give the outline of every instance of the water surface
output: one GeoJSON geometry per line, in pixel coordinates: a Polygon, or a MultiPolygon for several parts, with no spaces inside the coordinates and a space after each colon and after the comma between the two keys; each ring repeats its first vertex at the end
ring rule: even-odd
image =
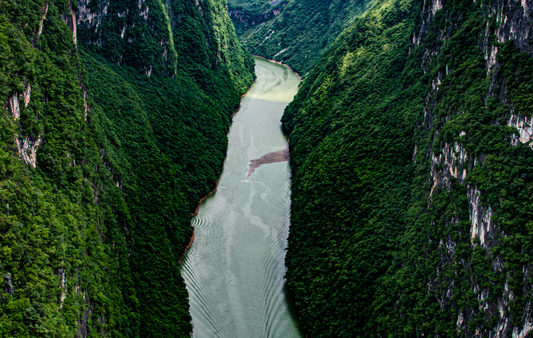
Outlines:
{"type": "Polygon", "coordinates": [[[299,337],[295,323],[289,311],[283,288],[285,270],[284,261],[289,227],[290,205],[290,173],[284,150],[288,147],[280,129],[280,118],[284,109],[296,93],[299,80],[298,76],[285,67],[256,58],[256,82],[242,100],[240,109],[235,116],[228,136],[229,144],[223,172],[216,193],[201,205],[198,215],[192,220],[195,231],[195,241],[187,253],[183,266],[183,272],[190,298],[190,309],[193,321],[193,337],[299,337]],[[248,168],[251,163],[254,170],[250,173],[248,168]]]}

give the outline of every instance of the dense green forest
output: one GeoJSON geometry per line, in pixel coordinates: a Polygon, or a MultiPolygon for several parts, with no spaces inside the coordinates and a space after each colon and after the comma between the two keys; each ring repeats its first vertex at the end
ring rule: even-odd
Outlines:
{"type": "Polygon", "coordinates": [[[226,144],[226,132],[241,95],[252,82],[253,60],[240,46],[223,3],[208,1],[136,1],[0,0],[0,93],[6,109],[0,123],[0,209],[0,336],[185,336],[191,332],[187,296],[177,263],[191,235],[190,217],[199,199],[213,188],[222,167],[226,144]]]}
{"type": "Polygon", "coordinates": [[[295,99],[288,107],[283,118],[283,126],[290,139],[292,178],[292,215],[286,264],[289,295],[304,335],[311,337],[342,336],[503,336],[531,334],[533,306],[533,160],[532,139],[533,85],[532,30],[531,1],[517,2],[450,0],[383,0],[376,3],[337,38],[303,82],[295,99]]]}
{"type": "MultiPolygon", "coordinates": [[[[306,77],[297,96],[284,113],[283,128],[289,138],[292,173],[291,229],[286,259],[288,292],[303,334],[310,337],[343,336],[526,336],[532,332],[533,294],[533,27],[533,1],[467,0],[296,1],[230,0],[230,14],[248,51],[285,62],[306,77]]],[[[189,336],[191,329],[187,297],[178,262],[191,236],[190,218],[200,198],[212,190],[222,168],[231,116],[253,78],[253,58],[241,48],[224,2],[208,0],[0,0],[0,96],[5,107],[0,127],[0,337],[57,336],[189,336]]]]}
{"type": "Polygon", "coordinates": [[[374,1],[368,0],[335,0],[331,1],[311,0],[288,0],[270,1],[254,0],[250,1],[242,0],[229,0],[229,14],[245,47],[255,54],[286,63],[297,72],[303,75],[307,74],[319,59],[322,53],[348,25],[374,1]]]}

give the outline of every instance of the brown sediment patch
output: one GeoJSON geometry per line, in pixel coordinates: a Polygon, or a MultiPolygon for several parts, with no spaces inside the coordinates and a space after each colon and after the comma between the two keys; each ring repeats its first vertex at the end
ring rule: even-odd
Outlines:
{"type": "Polygon", "coordinates": [[[271,152],[265,154],[259,158],[250,160],[247,171],[246,175],[246,179],[260,166],[264,164],[280,162],[289,161],[290,157],[289,149],[287,148],[282,150],[271,152]]]}

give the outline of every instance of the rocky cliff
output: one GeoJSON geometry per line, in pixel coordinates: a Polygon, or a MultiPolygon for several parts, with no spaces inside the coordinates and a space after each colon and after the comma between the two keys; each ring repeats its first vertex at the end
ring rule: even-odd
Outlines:
{"type": "Polygon", "coordinates": [[[386,1],[378,3],[341,35],[304,82],[298,95],[285,114],[284,125],[289,134],[294,178],[292,224],[287,257],[289,290],[306,333],[313,335],[372,333],[376,334],[498,336],[526,336],[531,333],[532,293],[531,264],[532,168],[531,127],[533,64],[531,49],[532,20],[531,5],[528,1],[386,1]]]}

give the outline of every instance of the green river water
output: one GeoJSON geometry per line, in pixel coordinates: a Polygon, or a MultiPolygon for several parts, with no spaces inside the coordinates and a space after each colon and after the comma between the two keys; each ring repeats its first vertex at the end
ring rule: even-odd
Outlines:
{"type": "Polygon", "coordinates": [[[195,240],[185,257],[182,271],[190,297],[190,309],[193,321],[193,337],[300,337],[296,325],[290,313],[283,287],[285,270],[284,261],[290,222],[290,169],[287,161],[268,163],[271,158],[280,161],[280,156],[267,156],[247,179],[247,169],[251,160],[260,158],[267,153],[283,154],[288,145],[280,130],[280,119],[284,109],[296,93],[300,78],[286,67],[256,58],[256,82],[242,100],[240,109],[235,116],[228,136],[229,142],[226,160],[216,193],[205,201],[193,221],[195,240]]]}

